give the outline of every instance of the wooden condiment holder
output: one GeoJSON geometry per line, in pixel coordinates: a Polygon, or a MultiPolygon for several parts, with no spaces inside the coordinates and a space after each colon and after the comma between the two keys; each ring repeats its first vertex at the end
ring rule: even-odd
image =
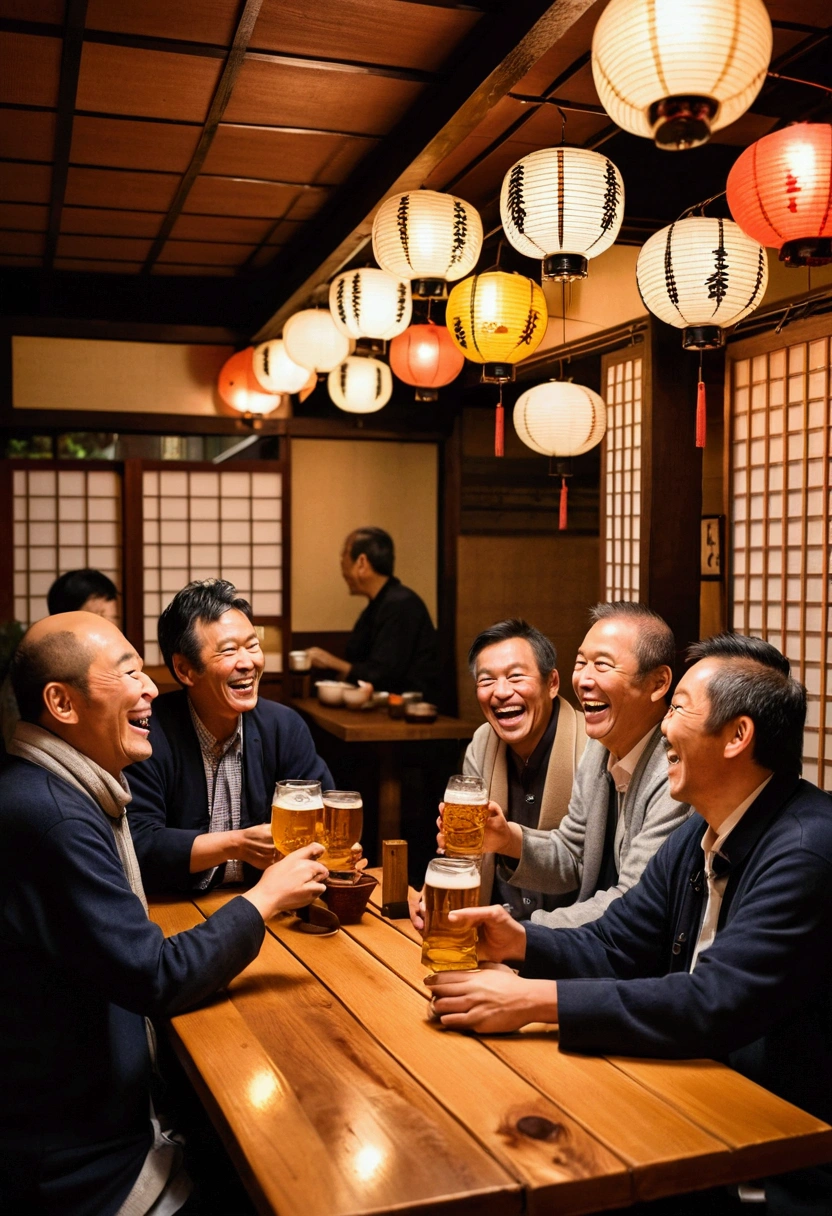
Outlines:
{"type": "Polygon", "coordinates": [[[408,848],[406,839],[383,840],[382,893],[382,915],[390,919],[402,919],[410,916],[407,898],[408,884],[408,848]]]}

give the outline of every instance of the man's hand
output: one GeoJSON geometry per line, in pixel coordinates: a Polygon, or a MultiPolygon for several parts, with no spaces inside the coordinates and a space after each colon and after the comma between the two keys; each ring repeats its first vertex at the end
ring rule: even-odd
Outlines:
{"type": "Polygon", "coordinates": [[[475,971],[445,972],[429,976],[424,981],[431,993],[431,1007],[444,1027],[459,1029],[473,1029],[481,1033],[503,1033],[517,1030],[530,1022],[557,1022],[557,991],[555,982],[523,979],[506,968],[499,967],[475,971]]]}
{"type": "Polygon", "coordinates": [[[268,920],[279,911],[300,908],[308,905],[325,892],[324,881],[329,871],[318,860],[324,849],[320,844],[311,844],[295,851],[266,869],[257,884],[242,896],[255,906],[264,920],[268,920]]]}
{"type": "Polygon", "coordinates": [[[276,860],[276,856],[270,824],[258,824],[247,828],[229,832],[230,839],[227,860],[240,860],[263,871],[276,860]]]}
{"type": "Polygon", "coordinates": [[[507,959],[514,960],[521,960],[525,957],[526,947],[526,933],[522,925],[513,919],[507,910],[501,904],[486,907],[464,908],[449,912],[448,919],[452,925],[478,926],[478,956],[491,962],[502,962],[507,959]]]}
{"type": "Polygon", "coordinates": [[[416,930],[421,933],[424,928],[425,908],[423,892],[417,892],[414,888],[408,887],[407,897],[409,914],[411,922],[416,930]]]}
{"type": "Polygon", "coordinates": [[[319,647],[309,647],[307,651],[312,667],[323,669],[333,670],[345,676],[349,671],[352,664],[319,647]]]}
{"type": "MultiPolygon", "coordinates": [[[[489,800],[488,807],[488,817],[485,823],[484,852],[497,853],[514,858],[520,859],[522,844],[522,831],[519,825],[508,822],[499,804],[489,800]]],[[[443,829],[444,802],[440,802],[437,823],[437,848],[440,853],[445,851],[445,839],[443,829]]]]}

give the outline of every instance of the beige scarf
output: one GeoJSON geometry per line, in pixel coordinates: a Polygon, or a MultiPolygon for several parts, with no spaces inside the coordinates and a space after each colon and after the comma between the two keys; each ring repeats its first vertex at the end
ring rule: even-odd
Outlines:
{"type": "Polygon", "coordinates": [[[68,743],[40,726],[21,721],[17,725],[8,750],[12,754],[37,765],[69,783],[92,799],[105,813],[111,826],[124,872],[132,891],[141,901],[146,912],[148,908],[138,863],[131,837],[125,808],[131,797],[128,785],[122,776],[119,781],[68,743]]]}

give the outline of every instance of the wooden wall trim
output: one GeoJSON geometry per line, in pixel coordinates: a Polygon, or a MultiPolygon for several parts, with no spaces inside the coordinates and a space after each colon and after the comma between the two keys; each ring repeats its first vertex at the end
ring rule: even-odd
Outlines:
{"type": "Polygon", "coordinates": [[[764,353],[786,346],[829,336],[832,319],[828,313],[789,323],[779,333],[775,332],[777,318],[772,318],[772,329],[735,341],[731,340],[725,348],[726,361],[733,361],[764,353]]]}
{"type": "Polygon", "coordinates": [[[0,546],[0,621],[10,621],[14,619],[14,524],[13,501],[13,462],[0,459],[0,526],[7,541],[0,546]]]}
{"type": "Polygon", "coordinates": [[[123,465],[122,488],[122,605],[123,631],[132,642],[139,654],[144,655],[143,501],[142,460],[128,458],[123,465]]]}

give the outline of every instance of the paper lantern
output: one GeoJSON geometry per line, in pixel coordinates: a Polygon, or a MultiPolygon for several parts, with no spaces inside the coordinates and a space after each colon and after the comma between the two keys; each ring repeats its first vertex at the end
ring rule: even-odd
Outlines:
{"type": "Polygon", "coordinates": [[[391,342],[389,353],[390,366],[394,374],[405,383],[417,387],[416,400],[425,401],[438,399],[438,389],[454,380],[462,370],[465,360],[463,354],[456,347],[447,329],[429,321],[425,324],[412,325],[391,342]]]}
{"type": "Polygon", "coordinates": [[[736,161],[727,178],[727,200],[734,219],[748,236],[766,246],[779,248],[781,260],[788,266],[822,265],[832,261],[832,124],[797,123],[761,138],[745,150],[736,161]]]}
{"type": "Polygon", "coordinates": [[[534,451],[558,460],[556,471],[561,477],[559,529],[565,530],[567,523],[567,477],[571,475],[570,459],[587,451],[602,441],[606,428],[606,408],[603,399],[593,390],[570,382],[550,381],[527,390],[519,397],[514,407],[513,418],[515,430],[522,442],[534,451]]]}
{"type": "Polygon", "coordinates": [[[311,371],[322,373],[328,372],[342,363],[351,352],[354,346],[350,339],[337,328],[329,310],[313,308],[294,313],[284,325],[283,338],[286,353],[293,362],[311,371]]]}
{"type": "Polygon", "coordinates": [[[543,259],[543,278],[565,281],[587,277],[587,260],[609,249],[619,233],[624,213],[624,187],[620,172],[606,156],[583,148],[563,146],[536,151],[518,161],[504,177],[500,198],[500,215],[507,239],[521,254],[543,259]]]}
{"type": "Polygon", "coordinates": [[[254,348],[252,361],[254,375],[260,387],[268,392],[282,394],[298,393],[306,385],[310,378],[310,370],[293,362],[286,353],[284,342],[280,339],[274,339],[261,344],[254,348]]]}
{"type": "Polygon", "coordinates": [[[378,268],[364,268],[337,275],[330,286],[329,306],[337,328],[351,339],[369,338],[388,340],[403,332],[410,323],[412,312],[412,298],[409,280],[395,277],[378,268]]]}
{"type": "Polygon", "coordinates": [[[414,280],[414,293],[419,296],[442,296],[445,282],[456,281],[472,271],[479,257],[483,238],[482,223],[478,212],[469,204],[451,195],[427,190],[392,196],[380,208],[373,223],[373,250],[379,265],[392,276],[414,280]]]}
{"type": "Polygon", "coordinates": [[[763,0],[611,0],[596,23],[592,45],[592,71],[600,101],[615,124],[626,131],[653,139],[660,148],[674,150],[695,147],[745,113],[763,86],[772,51],[772,26],[763,0]]]}
{"type": "Polygon", "coordinates": [[[228,405],[241,413],[263,415],[272,412],[280,403],[280,395],[264,392],[254,375],[253,362],[254,347],[248,347],[231,356],[221,368],[218,379],[218,392],[223,401],[228,405]]]}
{"type": "Polygon", "coordinates": [[[391,372],[386,364],[376,359],[351,356],[329,373],[327,384],[330,397],[339,408],[347,412],[361,414],[376,412],[386,405],[392,394],[393,385],[391,372]]]}

